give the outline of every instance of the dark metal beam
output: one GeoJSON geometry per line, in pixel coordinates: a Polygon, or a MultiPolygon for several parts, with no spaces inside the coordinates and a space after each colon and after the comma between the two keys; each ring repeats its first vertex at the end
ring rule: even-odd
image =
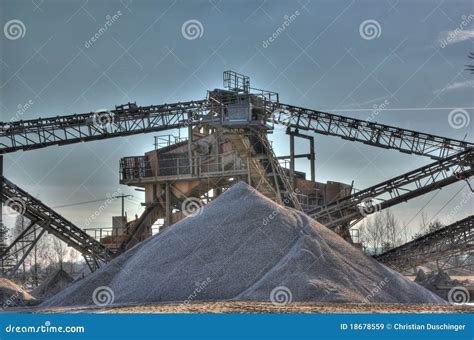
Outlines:
{"type": "Polygon", "coordinates": [[[31,195],[3,177],[3,187],[1,201],[8,205],[22,214],[31,221],[36,221],[47,231],[84,255],[95,259],[97,263],[104,263],[109,261],[113,255],[110,251],[84,231],[31,195]],[[49,221],[49,223],[42,224],[45,221],[49,221]]]}
{"type": "Polygon", "coordinates": [[[403,271],[411,269],[417,266],[456,255],[470,255],[474,250],[474,216],[470,216],[445,227],[419,237],[407,243],[376,256],[374,258],[388,266],[399,271],[403,271]]]}
{"type": "Polygon", "coordinates": [[[433,159],[441,159],[470,148],[474,147],[473,143],[448,138],[420,132],[343,116],[295,106],[279,103],[278,108],[273,114],[272,118],[273,122],[285,125],[291,128],[297,128],[303,130],[312,131],[319,134],[337,136],[347,140],[361,142],[365,144],[379,147],[387,149],[394,149],[404,153],[427,156],[433,159]]]}
{"type": "Polygon", "coordinates": [[[474,149],[470,149],[444,159],[419,168],[388,180],[335,201],[330,204],[308,211],[307,214],[311,216],[331,229],[357,221],[365,216],[408,200],[459,181],[464,180],[474,175],[474,149]]]}
{"type": "Polygon", "coordinates": [[[114,110],[35,119],[0,123],[0,154],[8,153],[22,150],[24,151],[47,147],[53,145],[63,145],[111,138],[178,128],[189,125],[198,125],[205,116],[212,121],[212,117],[207,117],[207,100],[139,107],[124,104],[114,110]],[[189,118],[189,112],[192,112],[192,119],[189,118]]]}

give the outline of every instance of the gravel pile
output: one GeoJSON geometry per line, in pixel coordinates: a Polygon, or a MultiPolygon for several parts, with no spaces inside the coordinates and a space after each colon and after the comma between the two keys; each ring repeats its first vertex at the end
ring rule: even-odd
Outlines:
{"type": "MultiPolygon", "coordinates": [[[[415,278],[415,282],[429,290],[442,298],[446,300],[453,300],[453,296],[449,297],[451,289],[459,287],[469,287],[472,291],[472,286],[468,280],[463,281],[452,279],[447,273],[440,269],[439,271],[434,271],[427,273],[422,269],[419,269],[415,278]]],[[[464,302],[469,302],[469,292],[464,302]]]]}
{"type": "Polygon", "coordinates": [[[268,199],[246,184],[242,182],[235,185],[211,203],[157,235],[148,239],[115,259],[104,267],[44,302],[41,306],[72,306],[96,304],[127,304],[177,301],[187,303],[201,300],[252,300],[285,303],[292,301],[357,302],[422,303],[445,303],[442,299],[415,283],[363,254],[334,233],[304,214],[278,205],[268,199]]]}
{"type": "Polygon", "coordinates": [[[74,280],[68,273],[61,269],[56,271],[44,281],[33,291],[33,295],[39,298],[44,299],[52,296],[56,294],[71,284],[74,280]]]}
{"type": "Polygon", "coordinates": [[[0,278],[0,311],[2,311],[9,307],[20,306],[29,306],[37,304],[37,300],[27,291],[32,286],[28,283],[21,286],[5,278],[0,278]]]}

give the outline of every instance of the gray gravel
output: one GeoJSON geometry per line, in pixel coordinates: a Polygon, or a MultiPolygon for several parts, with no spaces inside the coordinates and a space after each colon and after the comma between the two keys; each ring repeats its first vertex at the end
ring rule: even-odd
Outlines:
{"type": "Polygon", "coordinates": [[[110,303],[119,304],[125,304],[179,301],[246,300],[269,301],[282,304],[292,301],[418,303],[446,303],[441,298],[367,256],[347,243],[334,233],[305,215],[292,209],[284,208],[269,200],[241,181],[193,216],[184,219],[157,235],[148,239],[117,258],[104,267],[44,302],[41,306],[73,306],[93,304],[93,293],[98,287],[106,286],[110,289],[104,303],[110,303]]]}
{"type": "Polygon", "coordinates": [[[74,280],[65,270],[60,269],[57,270],[45,280],[33,291],[33,295],[38,298],[45,299],[54,295],[64,289],[71,284],[74,280]]]}

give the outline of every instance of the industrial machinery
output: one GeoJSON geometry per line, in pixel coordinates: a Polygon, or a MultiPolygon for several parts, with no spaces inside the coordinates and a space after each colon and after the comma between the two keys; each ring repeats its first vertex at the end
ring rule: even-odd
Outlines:
{"type": "MultiPolygon", "coordinates": [[[[132,135],[136,134],[174,130],[187,130],[187,138],[169,137],[164,144],[158,140],[154,149],[142,155],[125,157],[120,160],[120,184],[141,188],[145,193],[144,212],[134,220],[124,223],[120,231],[96,241],[42,203],[35,202],[27,193],[15,186],[16,190],[8,190],[14,185],[2,176],[2,201],[9,206],[15,206],[14,202],[24,204],[35,237],[28,232],[16,239],[0,257],[10,264],[18,247],[25,245],[30,250],[46,230],[81,252],[92,270],[150,236],[152,225],[159,220],[163,229],[191,214],[202,205],[217,197],[236,181],[243,180],[277,203],[304,211],[350,241],[349,228],[369,214],[408,200],[459,181],[467,181],[474,171],[473,143],[332,114],[280,103],[278,93],[250,87],[250,77],[227,70],[224,74],[224,89],[216,89],[208,92],[206,98],[201,100],[149,106],[139,106],[133,103],[116,106],[114,110],[35,119],[0,124],[0,154],[7,153],[132,135]],[[315,147],[313,133],[340,137],[346,140],[431,158],[435,162],[361,191],[355,192],[352,185],[334,182],[320,183],[315,181],[315,147]],[[276,156],[268,138],[276,124],[284,125],[289,138],[290,155],[276,156]],[[294,168],[296,158],[307,158],[310,162],[310,178],[294,168]],[[295,137],[308,141],[308,153],[295,153],[295,137]],[[289,167],[282,166],[281,161],[288,161],[289,167]]],[[[13,272],[20,264],[16,263],[3,271],[13,272]]]]}

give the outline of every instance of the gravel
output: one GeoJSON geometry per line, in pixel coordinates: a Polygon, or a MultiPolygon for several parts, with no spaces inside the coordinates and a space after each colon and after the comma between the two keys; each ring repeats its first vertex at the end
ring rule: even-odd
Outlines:
{"type": "Polygon", "coordinates": [[[293,301],[400,303],[446,303],[441,298],[367,256],[334,233],[301,212],[280,206],[266,198],[245,183],[239,182],[218,198],[195,213],[143,242],[115,259],[97,271],[44,302],[43,307],[101,304],[148,304],[158,302],[183,302],[233,300],[271,301],[276,304],[284,304],[293,301]]]}
{"type": "Polygon", "coordinates": [[[61,269],[57,270],[39,285],[33,292],[33,294],[35,297],[44,299],[52,296],[64,289],[71,284],[74,280],[68,273],[61,269]]]}
{"type": "Polygon", "coordinates": [[[28,291],[31,286],[28,282],[21,286],[12,281],[5,278],[0,278],[0,302],[1,300],[0,310],[2,311],[9,307],[20,306],[29,306],[37,304],[37,301],[28,291]]]}

